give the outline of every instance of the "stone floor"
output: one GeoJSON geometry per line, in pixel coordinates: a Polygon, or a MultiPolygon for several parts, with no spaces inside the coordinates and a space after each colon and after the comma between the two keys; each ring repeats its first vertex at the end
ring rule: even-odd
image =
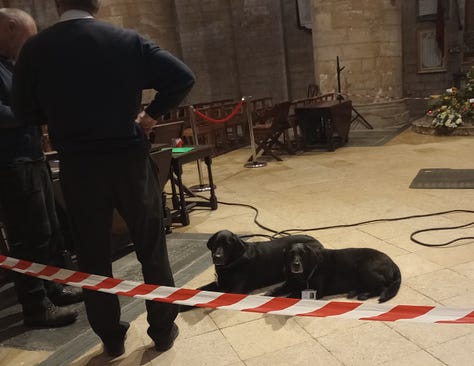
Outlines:
{"type": "MultiPolygon", "coordinates": [[[[314,151],[284,157],[282,162],[270,161],[265,168],[251,169],[242,167],[250,151],[245,148],[216,158],[212,164],[219,201],[251,204],[259,209],[259,221],[266,226],[278,230],[293,228],[313,228],[341,224],[348,224],[374,219],[424,214],[455,209],[472,209],[474,190],[431,190],[409,189],[410,182],[421,168],[473,168],[473,138],[469,137],[444,137],[420,135],[407,130],[383,146],[363,147],[343,147],[334,152],[314,151]]],[[[225,311],[199,309],[180,315],[177,319],[181,332],[173,348],[162,354],[155,353],[147,336],[145,314],[133,322],[126,343],[126,354],[116,359],[111,359],[103,354],[101,345],[87,351],[70,365],[178,365],[258,366],[267,365],[382,365],[386,366],[443,365],[461,366],[474,365],[474,325],[427,324],[402,322],[392,323],[323,318],[295,318],[225,311]]],[[[329,248],[358,247],[371,247],[387,252],[402,270],[402,287],[390,304],[433,305],[455,307],[474,307],[474,240],[466,241],[443,248],[430,248],[417,245],[410,241],[410,234],[418,229],[440,226],[453,226],[474,221],[471,214],[453,214],[441,216],[372,224],[355,227],[309,232],[329,248]]],[[[191,213],[191,226],[175,228],[174,232],[193,233],[212,233],[221,229],[228,229],[236,233],[266,233],[253,223],[254,213],[248,209],[221,204],[216,211],[201,210],[191,213]]],[[[35,365],[50,356],[47,352],[30,352],[11,349],[0,349],[0,365],[35,365]]],[[[423,234],[420,239],[437,244],[461,236],[474,236],[473,228],[460,231],[423,234]]],[[[188,283],[186,287],[194,287],[213,279],[213,270],[209,268],[188,283]]],[[[196,166],[190,163],[185,170],[185,184],[197,184],[196,166]]]]}

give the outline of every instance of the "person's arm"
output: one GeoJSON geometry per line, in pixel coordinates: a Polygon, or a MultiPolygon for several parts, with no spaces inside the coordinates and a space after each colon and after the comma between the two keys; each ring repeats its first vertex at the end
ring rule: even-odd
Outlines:
{"type": "Polygon", "coordinates": [[[15,118],[12,110],[10,106],[6,104],[4,100],[0,97],[0,129],[7,128],[12,128],[19,127],[20,125],[15,118]]]}
{"type": "Polygon", "coordinates": [[[192,88],[195,82],[195,77],[193,73],[187,65],[167,51],[146,40],[142,40],[145,59],[144,78],[144,89],[156,89],[157,93],[151,103],[145,108],[145,112],[151,117],[156,120],[171,109],[179,105],[192,88]]]}
{"type": "Polygon", "coordinates": [[[46,123],[46,119],[42,109],[40,108],[35,90],[35,86],[36,78],[34,72],[35,65],[34,62],[35,56],[32,54],[31,39],[23,46],[18,59],[15,65],[15,69],[13,77],[12,96],[12,107],[15,117],[21,125],[41,125],[46,123]]]}
{"type": "Polygon", "coordinates": [[[13,113],[10,103],[11,85],[11,79],[12,75],[8,68],[0,64],[0,129],[7,128],[13,128],[21,126],[16,120],[13,113]]]}

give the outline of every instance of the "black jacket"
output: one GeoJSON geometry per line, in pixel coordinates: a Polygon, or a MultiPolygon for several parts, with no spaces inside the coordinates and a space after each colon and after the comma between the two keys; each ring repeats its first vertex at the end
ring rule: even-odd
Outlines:
{"type": "Polygon", "coordinates": [[[23,48],[16,66],[16,71],[13,83],[13,108],[18,119],[24,123],[40,124],[47,123],[52,144],[62,155],[90,151],[114,151],[118,149],[145,145],[146,140],[135,120],[140,108],[142,89],[156,89],[158,93],[147,109],[148,114],[157,118],[179,104],[195,83],[193,72],[183,63],[166,51],[146,40],[134,31],[124,29],[93,19],[76,19],[58,23],[46,29],[28,41],[23,48]]]}
{"type": "Polygon", "coordinates": [[[8,166],[14,163],[42,159],[43,155],[41,145],[41,138],[39,126],[23,126],[17,122],[11,108],[11,99],[12,77],[13,65],[4,58],[0,57],[0,166],[8,166]]]}

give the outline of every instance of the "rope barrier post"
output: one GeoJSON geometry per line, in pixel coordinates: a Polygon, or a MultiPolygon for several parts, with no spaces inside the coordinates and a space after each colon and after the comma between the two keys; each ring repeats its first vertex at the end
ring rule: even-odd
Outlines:
{"type": "MultiPolygon", "coordinates": [[[[199,158],[196,162],[197,164],[199,179],[199,184],[188,188],[193,192],[201,192],[210,191],[211,187],[207,184],[204,183],[202,169],[201,161],[199,158]]],[[[188,111],[189,115],[190,125],[192,132],[194,144],[195,146],[199,146],[197,130],[196,124],[195,113],[195,109],[191,104],[188,111]]]]}
{"type": "Polygon", "coordinates": [[[249,168],[257,168],[264,167],[268,164],[265,162],[261,162],[257,160],[256,155],[255,136],[254,138],[253,124],[250,101],[251,97],[244,97],[243,100],[245,103],[246,112],[249,130],[250,141],[252,154],[252,161],[245,164],[244,167],[249,168]]]}

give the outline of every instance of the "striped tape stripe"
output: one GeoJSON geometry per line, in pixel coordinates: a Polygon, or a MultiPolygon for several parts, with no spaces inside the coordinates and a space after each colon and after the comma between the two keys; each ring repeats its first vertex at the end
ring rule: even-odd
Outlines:
{"type": "Polygon", "coordinates": [[[221,306],[217,307],[220,309],[230,310],[247,311],[251,311],[251,310],[259,307],[269,301],[271,298],[266,296],[246,295],[239,301],[233,304],[221,306]]]}
{"type": "MultiPolygon", "coordinates": [[[[180,304],[183,305],[209,304],[216,304],[217,299],[221,296],[223,295],[221,294],[216,292],[204,291],[200,291],[189,299],[181,301],[180,304]]],[[[209,307],[218,307],[214,305],[209,307]]]]}
{"type": "Polygon", "coordinates": [[[434,308],[430,306],[414,306],[398,305],[387,311],[378,315],[373,316],[364,318],[361,319],[364,320],[392,321],[403,320],[419,318],[434,308]]]}
{"type": "MultiPolygon", "coordinates": [[[[449,322],[462,323],[460,320],[464,318],[474,310],[472,309],[448,308],[440,308],[434,307],[429,312],[413,320],[413,321],[422,322],[432,323],[434,322],[438,323],[445,322],[449,322]]],[[[470,323],[474,323],[474,319],[471,315],[470,323]]]]}
{"type": "Polygon", "coordinates": [[[432,306],[398,305],[352,302],[309,300],[238,294],[223,293],[154,285],[73,271],[20,260],[0,255],[0,267],[37,277],[87,289],[148,300],[202,307],[289,316],[324,317],[393,322],[397,321],[452,324],[474,324],[474,308],[448,308],[432,306]]]}

